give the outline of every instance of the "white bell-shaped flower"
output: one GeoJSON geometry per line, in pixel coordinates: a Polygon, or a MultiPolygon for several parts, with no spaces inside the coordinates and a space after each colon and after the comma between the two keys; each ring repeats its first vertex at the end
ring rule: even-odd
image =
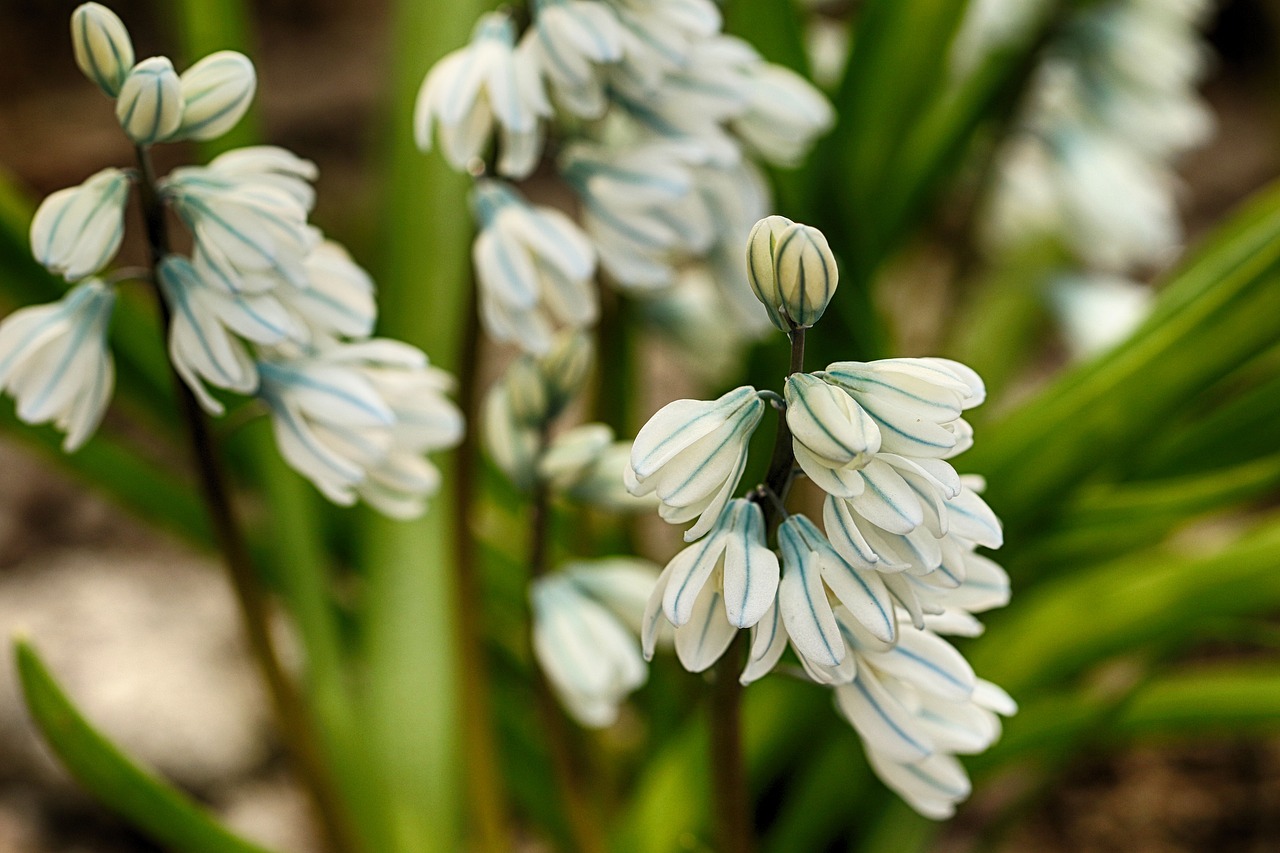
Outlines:
{"type": "Polygon", "coordinates": [[[473,247],[473,257],[480,288],[482,314],[486,328],[496,339],[513,342],[527,352],[542,354],[550,349],[556,323],[578,328],[593,323],[599,312],[593,285],[596,261],[593,245],[569,217],[552,208],[527,204],[510,185],[495,180],[478,180],[472,192],[472,205],[481,228],[473,247]]]}
{"type": "Polygon", "coordinates": [[[825,96],[805,78],[786,67],[770,63],[760,62],[751,66],[746,88],[749,100],[743,113],[732,122],[732,128],[753,150],[769,163],[784,167],[795,167],[804,159],[816,139],[831,129],[835,121],[835,111],[825,96]]]}
{"type": "Polygon", "coordinates": [[[608,5],[597,0],[538,0],[533,23],[522,39],[519,50],[530,54],[533,63],[546,78],[557,101],[573,114],[589,119],[599,118],[608,106],[605,90],[606,81],[603,66],[618,62],[623,56],[624,35],[616,14],[608,5]]]}
{"type": "Polygon", "coordinates": [[[269,145],[258,145],[233,149],[218,155],[205,167],[213,174],[232,183],[272,187],[287,194],[309,214],[314,207],[315,195],[313,184],[319,174],[315,164],[282,147],[269,145]]]}
{"type": "Polygon", "coordinates": [[[620,75],[632,84],[651,92],[661,84],[665,76],[683,66],[693,52],[694,46],[718,33],[722,23],[722,17],[716,3],[705,0],[606,0],[616,13],[624,30],[624,58],[619,69],[620,75]]]}
{"type": "Polygon", "coordinates": [[[134,62],[135,54],[128,31],[121,19],[111,10],[97,3],[90,2],[78,6],[72,14],[71,29],[74,54],[78,67],[110,97],[116,97],[134,62]]]}
{"type": "Polygon", "coordinates": [[[345,507],[356,503],[359,488],[367,481],[369,470],[384,461],[395,441],[396,414],[361,367],[340,363],[340,346],[326,352],[306,353],[284,348],[260,353],[257,368],[260,379],[258,394],[270,409],[274,434],[282,456],[293,468],[309,479],[330,500],[345,507]]]}
{"type": "Polygon", "coordinates": [[[682,550],[668,563],[651,593],[642,624],[642,642],[647,659],[651,657],[663,619],[675,627],[675,646],[682,665],[691,672],[700,672],[711,666],[724,652],[738,629],[754,626],[773,608],[779,584],[779,564],[776,554],[766,546],[764,516],[756,502],[738,498],[727,505],[706,537],[682,550]]]}
{"type": "Polygon", "coordinates": [[[66,434],[62,449],[70,453],[83,445],[100,424],[113,389],[114,365],[106,338],[115,298],[114,290],[95,278],[76,285],[58,302],[20,309],[0,322],[0,388],[16,398],[18,418],[29,424],[51,422],[66,434]]]}
{"type": "Polygon", "coordinates": [[[491,12],[479,18],[468,45],[444,57],[428,73],[419,92],[415,109],[415,137],[419,148],[428,152],[437,129],[444,158],[457,170],[464,171],[483,154],[496,122],[500,136],[497,172],[516,179],[526,177],[538,162],[542,145],[541,118],[552,114],[536,68],[531,63],[529,54],[515,51],[515,27],[507,13],[491,12]]]}
{"type": "Polygon", "coordinates": [[[216,284],[208,268],[178,255],[169,255],[157,267],[159,287],[171,314],[168,348],[173,367],[208,412],[221,415],[223,407],[206,389],[204,383],[242,394],[250,394],[257,388],[258,376],[253,358],[241,338],[258,344],[273,345],[297,336],[298,330],[285,308],[270,294],[232,294],[216,284]]]}
{"type": "Polygon", "coordinates": [[[637,560],[614,559],[567,565],[563,571],[534,579],[529,592],[533,613],[533,649],[538,662],[561,700],[580,723],[596,729],[615,723],[621,702],[646,681],[647,671],[634,631],[643,599],[637,600],[654,582],[653,565],[637,560]]]}
{"type": "Polygon", "coordinates": [[[857,622],[863,632],[881,644],[892,645],[897,639],[897,617],[893,600],[873,562],[855,563],[846,560],[804,515],[789,516],[779,527],[778,540],[783,562],[783,574],[778,593],[779,612],[789,638],[809,670],[820,681],[837,682],[851,676],[842,665],[848,657],[845,638],[829,596],[834,596],[849,618],[857,622]]]}
{"type": "Polygon", "coordinates": [[[267,165],[278,161],[271,153],[258,150],[229,160],[216,160],[207,167],[180,167],[160,182],[161,194],[193,233],[197,252],[221,273],[222,284],[232,292],[268,290],[282,283],[300,287],[308,286],[304,262],[316,239],[307,225],[308,208],[299,195],[298,187],[304,181],[293,172],[275,170],[267,165]]]}
{"type": "Polygon", "coordinates": [[[309,331],[308,337],[317,340],[329,340],[339,338],[363,339],[372,334],[377,316],[374,283],[368,273],[353,260],[345,248],[335,241],[319,238],[302,261],[308,284],[305,288],[281,287],[272,292],[309,331]]]}
{"type": "Polygon", "coordinates": [[[793,440],[793,449],[798,463],[811,480],[829,494],[844,498],[856,497],[864,491],[865,481],[857,472],[869,464],[880,450],[881,436],[876,423],[843,389],[810,374],[796,373],[788,377],[785,384],[786,418],[793,440]]]}
{"type": "Polygon", "coordinates": [[[698,518],[697,522],[684,535],[685,541],[692,542],[711,529],[735,490],[745,468],[750,437],[762,417],[765,406],[753,387],[742,386],[713,401],[677,400],[661,408],[639,432],[633,446],[630,463],[626,472],[628,490],[638,496],[655,492],[661,504],[659,513],[668,523],[679,524],[698,518]]]}
{"type": "Polygon", "coordinates": [[[162,57],[150,57],[133,66],[121,85],[116,102],[116,116],[123,130],[136,145],[145,146],[168,139],[179,129],[183,114],[183,100],[179,78],[169,59],[162,57]]]}
{"type": "Polygon", "coordinates": [[[580,425],[556,436],[538,461],[538,473],[558,492],[578,502],[617,512],[634,511],[649,508],[656,504],[656,498],[639,498],[627,492],[623,480],[623,473],[629,461],[632,446],[630,442],[614,440],[613,430],[605,424],[589,423],[580,425]]]}
{"type": "Polygon", "coordinates": [[[389,339],[371,339],[328,348],[326,354],[329,365],[356,367],[386,404],[394,416],[390,442],[382,456],[367,467],[365,479],[355,487],[356,494],[369,505],[391,517],[405,519],[417,517],[425,511],[427,499],[439,491],[440,472],[426,457],[427,453],[455,446],[461,438],[464,426],[461,412],[447,396],[455,383],[451,375],[430,365],[426,355],[415,346],[389,339]]]}
{"type": "Polygon", "coordinates": [[[33,256],[52,272],[63,275],[68,281],[77,281],[99,271],[109,263],[121,247],[124,228],[124,212],[131,184],[128,174],[119,169],[109,168],[96,173],[79,186],[57,191],[46,198],[37,210],[31,224],[30,234],[33,256]]]}
{"type": "Polygon", "coordinates": [[[222,50],[206,56],[180,75],[180,88],[184,106],[180,123],[174,137],[201,140],[214,139],[224,134],[237,124],[248,109],[256,89],[256,73],[252,62],[244,55],[236,51],[222,50]]]}

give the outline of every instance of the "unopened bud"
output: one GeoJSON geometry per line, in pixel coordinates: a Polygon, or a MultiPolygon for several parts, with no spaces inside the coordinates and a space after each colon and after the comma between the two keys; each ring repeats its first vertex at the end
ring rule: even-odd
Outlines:
{"type": "Polygon", "coordinates": [[[182,123],[183,105],[180,81],[169,60],[163,57],[153,57],[142,61],[131,69],[120,89],[116,107],[116,115],[125,133],[138,145],[148,145],[170,138],[182,123]]]}
{"type": "Polygon", "coordinates": [[[243,116],[251,103],[256,87],[256,76],[253,64],[245,55],[234,51],[224,50],[206,56],[182,74],[180,78],[181,93],[184,106],[180,125],[176,137],[198,140],[213,139],[229,131],[243,116]]]}
{"type": "Polygon", "coordinates": [[[85,3],[74,11],[71,20],[72,39],[76,63],[85,75],[111,97],[117,96],[134,62],[135,55],[127,29],[119,17],[109,9],[97,3],[85,3]]]}
{"type": "Polygon", "coordinates": [[[776,240],[774,255],[774,268],[783,314],[795,327],[804,328],[814,325],[821,318],[835,291],[838,280],[838,272],[834,258],[825,237],[818,229],[800,224],[792,224],[776,240]]]}
{"type": "Polygon", "coordinates": [[[559,334],[546,355],[538,360],[546,385],[549,407],[549,417],[555,417],[581,389],[586,381],[593,362],[594,350],[590,338],[580,331],[566,331],[559,334]]]}
{"type": "Polygon", "coordinates": [[[539,426],[549,419],[548,412],[549,407],[546,383],[537,363],[531,357],[525,356],[518,359],[509,366],[502,380],[507,396],[511,416],[521,425],[539,426]]]}
{"type": "Polygon", "coordinates": [[[763,304],[773,324],[781,330],[786,331],[788,327],[780,314],[781,298],[778,290],[775,272],[774,251],[779,236],[794,223],[785,217],[774,215],[758,221],[749,234],[747,246],[747,273],[749,283],[757,299],[763,304]]]}

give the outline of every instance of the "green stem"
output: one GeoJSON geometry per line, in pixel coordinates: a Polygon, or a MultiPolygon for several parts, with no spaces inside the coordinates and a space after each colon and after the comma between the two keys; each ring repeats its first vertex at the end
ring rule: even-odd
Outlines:
{"type": "MultiPolygon", "coordinates": [[[[530,653],[536,704],[575,849],[580,853],[605,853],[607,845],[596,811],[587,792],[566,721],[549,683],[530,653]]],[[[528,561],[530,577],[536,580],[549,571],[549,549],[550,493],[545,480],[537,478],[532,496],[528,561]]],[[[550,438],[545,427],[540,437],[538,457],[545,451],[550,438]]]]}
{"type": "MultiPolygon", "coordinates": [[[[180,412],[189,437],[191,453],[201,492],[218,547],[233,588],[253,658],[268,689],[282,737],[294,761],[298,776],[311,800],[317,820],[323,829],[331,851],[346,853],[358,849],[345,819],[345,812],[322,759],[310,716],[297,690],[283,670],[270,635],[270,606],[250,557],[246,540],[232,507],[229,489],[207,418],[200,405],[176,371],[171,371],[180,412]]],[[[158,265],[170,251],[164,206],[157,192],[155,174],[148,148],[139,146],[136,151],[140,174],[139,193],[150,251],[152,278],[166,340],[173,321],[169,308],[159,288],[158,265]]]]}
{"type": "Polygon", "coordinates": [[[479,412],[477,392],[480,336],[478,308],[474,292],[468,304],[459,373],[459,402],[469,426],[458,449],[453,495],[461,521],[454,526],[456,569],[455,595],[465,780],[479,849],[493,853],[509,850],[511,845],[496,744],[482,618],[484,594],[479,574],[474,535],[470,520],[475,501],[479,447],[476,437],[479,412]]]}
{"type": "MultiPolygon", "coordinates": [[[[738,678],[746,652],[744,635],[740,632],[716,666],[709,700],[713,827],[717,853],[751,853],[754,846],[749,789],[742,746],[741,701],[742,687],[738,678]]],[[[769,496],[757,490],[752,496],[760,505],[765,518],[767,534],[771,538],[785,513],[782,509],[795,478],[795,460],[791,433],[787,424],[784,408],[779,408],[775,442],[763,489],[769,496]]],[[[788,376],[803,370],[806,328],[796,328],[789,332],[791,348],[788,376]]]]}

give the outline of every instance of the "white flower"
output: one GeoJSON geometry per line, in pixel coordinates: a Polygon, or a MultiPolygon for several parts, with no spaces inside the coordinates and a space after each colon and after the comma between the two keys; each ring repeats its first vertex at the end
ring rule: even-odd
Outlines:
{"type": "Polygon", "coordinates": [[[183,102],[180,81],[169,59],[162,57],[150,57],[133,66],[121,85],[116,104],[116,114],[122,128],[135,144],[144,146],[165,140],[176,132],[182,122],[183,102]]]}
{"type": "Polygon", "coordinates": [[[160,182],[160,191],[194,235],[197,254],[203,256],[220,274],[223,285],[232,292],[269,290],[283,282],[298,287],[308,286],[304,262],[316,237],[306,224],[308,209],[298,194],[302,179],[293,172],[266,170],[276,159],[266,152],[255,151],[229,160],[216,160],[207,167],[180,167],[160,182]]]}
{"type": "Polygon", "coordinates": [[[624,29],[624,59],[619,70],[624,79],[650,91],[659,86],[664,76],[684,65],[696,44],[720,31],[722,20],[718,7],[709,0],[606,0],[616,13],[624,29]]]}
{"type": "Polygon", "coordinates": [[[591,324],[599,314],[592,280],[595,272],[595,253],[591,243],[571,219],[553,208],[528,205],[509,185],[493,180],[478,180],[472,192],[472,205],[481,228],[473,247],[474,264],[481,289],[481,306],[486,328],[495,339],[513,342],[529,353],[542,354],[551,347],[555,322],[577,327],[591,324]]]}
{"type": "Polygon", "coordinates": [[[52,272],[60,274],[70,281],[75,281],[97,272],[107,265],[119,250],[123,236],[123,217],[131,183],[127,174],[120,169],[108,168],[97,173],[78,186],[57,191],[45,199],[37,210],[31,224],[30,234],[33,256],[52,272]]]}
{"type": "Polygon", "coordinates": [[[114,364],[105,340],[115,298],[114,291],[97,279],[89,279],[72,288],[59,302],[19,309],[0,323],[0,388],[16,397],[18,417],[28,424],[51,422],[67,434],[62,447],[69,453],[83,445],[101,421],[114,384],[114,364]]]}
{"type": "Polygon", "coordinates": [[[332,240],[319,238],[302,261],[308,285],[304,288],[282,287],[272,292],[309,331],[304,337],[319,341],[343,337],[362,340],[372,333],[377,315],[374,283],[367,272],[356,263],[342,245],[332,240]]]}
{"type": "Polygon", "coordinates": [[[724,652],[738,629],[753,626],[772,611],[779,584],[778,557],[766,546],[764,516],[757,503],[738,498],[727,505],[716,520],[708,536],[679,552],[662,572],[650,596],[642,624],[642,642],[646,658],[651,658],[663,617],[675,627],[675,646],[681,663],[691,672],[700,672],[711,666],[724,652]]]}
{"type": "Polygon", "coordinates": [[[1074,358],[1083,359],[1106,350],[1127,338],[1149,314],[1154,302],[1154,293],[1150,287],[1119,276],[1098,274],[1086,276],[1060,276],[1052,282],[1050,294],[1067,344],[1074,358]]]}
{"type": "Polygon", "coordinates": [[[835,111],[824,95],[802,76],[780,65],[761,62],[751,67],[747,89],[750,95],[745,112],[731,123],[733,130],[764,159],[773,164],[786,167],[796,167],[807,153],[816,138],[830,129],[835,121],[835,111]]]}
{"type": "Polygon", "coordinates": [[[206,167],[210,173],[236,184],[273,187],[286,193],[308,213],[314,208],[315,191],[312,185],[319,173],[315,164],[282,147],[269,145],[258,145],[233,149],[216,156],[206,167]]]}
{"type": "Polygon", "coordinates": [[[613,430],[605,424],[589,423],[580,425],[556,436],[538,462],[538,473],[556,490],[577,501],[613,511],[632,511],[648,508],[653,501],[635,497],[626,490],[623,481],[623,473],[630,459],[631,442],[615,441],[613,430]]]}
{"type": "Polygon", "coordinates": [[[605,76],[599,66],[615,63],[623,57],[624,34],[616,15],[608,5],[597,0],[540,0],[536,5],[533,25],[521,40],[520,50],[531,54],[532,60],[548,80],[558,101],[573,114],[590,119],[599,118],[608,106],[605,90],[605,76]]]}
{"type": "Polygon", "coordinates": [[[388,339],[372,339],[328,348],[326,354],[329,365],[356,367],[385,403],[394,417],[389,444],[381,457],[367,466],[365,479],[355,487],[356,494],[369,505],[391,517],[405,519],[417,517],[425,511],[425,500],[438,491],[440,480],[439,470],[425,457],[426,453],[455,446],[462,437],[463,419],[458,407],[445,396],[453,387],[453,377],[444,371],[430,366],[425,353],[411,345],[388,339]]]}
{"type": "Polygon", "coordinates": [[[620,703],[646,680],[647,670],[632,626],[638,616],[637,593],[651,586],[654,575],[651,565],[641,561],[619,559],[569,565],[561,572],[535,579],[529,590],[533,613],[533,648],[540,666],[571,713],[585,726],[597,728],[615,723],[620,703]]]}
{"type": "Polygon", "coordinates": [[[496,121],[501,137],[498,173],[519,179],[531,172],[541,154],[542,138],[541,118],[552,113],[536,69],[531,65],[528,54],[514,51],[514,25],[507,14],[492,12],[480,17],[469,45],[444,57],[430,70],[419,92],[415,109],[415,137],[420,150],[431,150],[433,133],[438,129],[443,156],[456,169],[463,172],[482,154],[496,121]]]}
{"type": "Polygon", "coordinates": [[[872,562],[850,562],[832,547],[823,534],[805,516],[796,514],[787,518],[778,529],[778,541],[782,555],[783,573],[778,592],[778,608],[786,633],[808,671],[817,681],[839,683],[854,677],[854,663],[846,647],[846,633],[856,625],[857,633],[870,637],[872,641],[889,647],[897,641],[897,617],[892,597],[872,562]],[[845,616],[843,627],[837,619],[837,609],[845,616]],[[834,609],[828,593],[839,602],[840,607],[834,609]]]}
{"type": "Polygon", "coordinates": [[[207,411],[220,415],[224,408],[204,387],[206,381],[218,387],[244,394],[252,393],[257,387],[258,377],[253,358],[240,338],[263,344],[278,344],[298,333],[286,309],[269,294],[231,294],[212,281],[211,272],[198,258],[196,264],[176,254],[162,259],[157,269],[159,285],[171,315],[168,349],[174,368],[207,411]]]}
{"type": "Polygon", "coordinates": [[[765,406],[753,387],[742,386],[713,401],[677,400],[661,408],[640,431],[636,438],[626,475],[628,489],[637,497],[655,491],[661,504],[659,514],[669,523],[680,524],[696,518],[697,522],[684,535],[685,541],[692,542],[710,530],[736,488],[745,467],[750,436],[762,417],[765,406]]]}
{"type": "Polygon", "coordinates": [[[341,505],[352,505],[371,468],[381,464],[393,446],[396,415],[377,390],[372,380],[358,367],[336,362],[340,347],[325,353],[308,354],[285,351],[261,353],[257,366],[260,379],[258,393],[270,409],[276,442],[285,460],[300,473],[307,477],[329,500],[341,505]]]}
{"type": "Polygon", "coordinates": [[[184,106],[180,125],[176,132],[175,137],[202,140],[214,139],[226,133],[241,119],[251,103],[256,87],[256,74],[252,62],[244,55],[235,51],[222,50],[204,57],[180,76],[180,88],[184,106]]]}
{"type": "Polygon", "coordinates": [[[864,480],[857,472],[871,462],[881,445],[880,431],[873,420],[846,391],[814,375],[798,373],[788,377],[785,384],[786,419],[793,438],[793,449],[798,463],[811,480],[829,494],[844,498],[856,497],[864,491],[864,480]]]}
{"type": "Polygon", "coordinates": [[[71,20],[72,41],[77,64],[84,74],[95,83],[110,97],[116,97],[134,61],[135,54],[127,28],[114,12],[100,4],[90,2],[78,6],[73,13],[71,20]]]}
{"type": "Polygon", "coordinates": [[[981,381],[973,371],[955,362],[934,358],[895,358],[866,363],[852,362],[832,363],[820,377],[845,389],[876,422],[881,434],[882,451],[912,457],[949,458],[963,449],[961,435],[967,433],[967,425],[960,426],[962,412],[981,403],[986,396],[981,381]]]}

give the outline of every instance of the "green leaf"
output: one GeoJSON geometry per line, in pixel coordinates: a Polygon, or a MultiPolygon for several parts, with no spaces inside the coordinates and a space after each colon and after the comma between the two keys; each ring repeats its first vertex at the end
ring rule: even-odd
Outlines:
{"type": "Polygon", "coordinates": [[[162,845],[184,853],[267,853],[264,848],[239,838],[220,825],[186,795],[139,767],[91,726],[71,703],[28,642],[19,639],[14,646],[18,671],[28,709],[45,739],[71,774],[103,803],[162,845]]]}
{"type": "Polygon", "coordinates": [[[1005,521],[1010,540],[1016,541],[1031,523],[1050,514],[1095,472],[1141,447],[1173,414],[1196,404],[1197,398],[1234,369],[1273,346],[1280,331],[1280,190],[1273,186],[1218,231],[1176,274],[1163,293],[1151,318],[1123,344],[1099,358],[1074,369],[1001,422],[990,427],[965,461],[968,468],[986,473],[990,486],[988,498],[1005,521]]]}

